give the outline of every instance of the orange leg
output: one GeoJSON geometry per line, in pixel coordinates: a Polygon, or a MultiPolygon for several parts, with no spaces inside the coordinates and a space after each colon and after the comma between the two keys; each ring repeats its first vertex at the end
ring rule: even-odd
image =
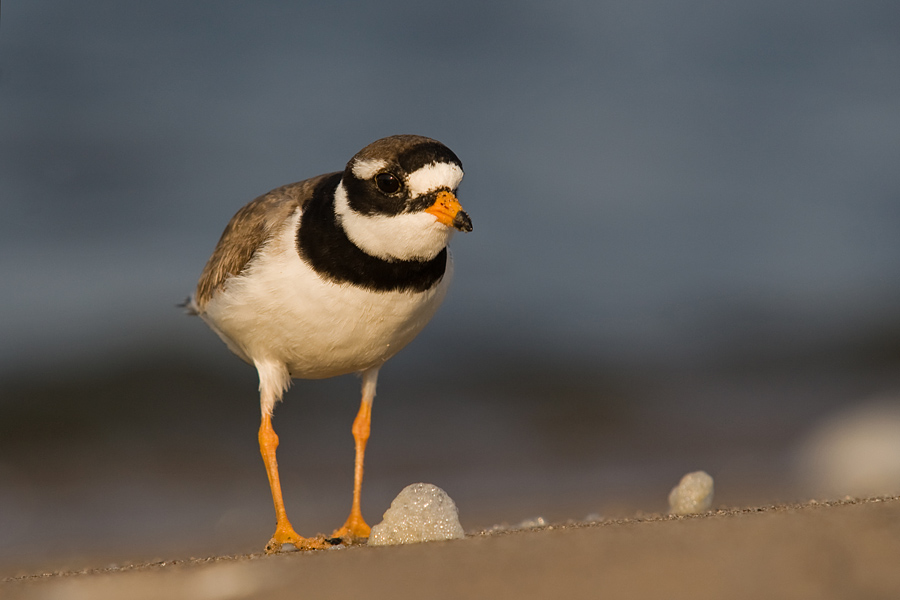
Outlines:
{"type": "Polygon", "coordinates": [[[276,518],[276,530],[265,549],[267,555],[281,550],[283,544],[291,544],[299,550],[322,548],[327,546],[323,539],[317,538],[311,539],[302,537],[295,532],[287,517],[283,501],[276,456],[279,439],[271,424],[271,415],[263,413],[259,434],[260,449],[265,465],[275,506],[276,518]]]}
{"type": "Polygon", "coordinates": [[[344,539],[351,542],[369,537],[370,530],[361,513],[361,492],[364,469],[364,458],[366,445],[370,434],[372,405],[377,375],[377,371],[364,373],[363,396],[358,413],[353,424],[352,431],[355,442],[355,460],[353,497],[350,514],[343,526],[333,532],[332,537],[344,539]]]}

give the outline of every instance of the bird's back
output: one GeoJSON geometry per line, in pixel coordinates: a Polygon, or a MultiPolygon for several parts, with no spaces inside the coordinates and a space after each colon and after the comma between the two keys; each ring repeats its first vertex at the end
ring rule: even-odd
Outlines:
{"type": "Polygon", "coordinates": [[[229,278],[241,274],[253,256],[287,221],[293,212],[304,207],[310,199],[316,187],[324,180],[336,174],[332,173],[279,187],[253,200],[238,211],[229,222],[203,270],[191,302],[191,309],[198,314],[202,314],[215,293],[223,287],[229,278]]]}

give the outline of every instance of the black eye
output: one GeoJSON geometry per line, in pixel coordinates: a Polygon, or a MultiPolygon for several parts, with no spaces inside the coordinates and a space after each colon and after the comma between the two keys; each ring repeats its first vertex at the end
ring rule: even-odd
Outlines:
{"type": "Polygon", "coordinates": [[[379,190],[387,194],[392,194],[397,192],[401,187],[401,182],[396,176],[390,173],[380,173],[375,176],[375,183],[379,190]]]}

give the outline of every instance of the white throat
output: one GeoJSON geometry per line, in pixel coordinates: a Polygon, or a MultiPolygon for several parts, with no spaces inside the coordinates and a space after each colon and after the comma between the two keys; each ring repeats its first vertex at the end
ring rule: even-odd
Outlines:
{"type": "Polygon", "coordinates": [[[335,191],[335,210],[339,225],[341,225],[351,242],[368,254],[387,260],[430,260],[446,247],[455,230],[442,224],[434,216],[426,212],[404,213],[396,216],[374,215],[365,215],[355,212],[349,205],[346,189],[341,181],[335,191]]]}

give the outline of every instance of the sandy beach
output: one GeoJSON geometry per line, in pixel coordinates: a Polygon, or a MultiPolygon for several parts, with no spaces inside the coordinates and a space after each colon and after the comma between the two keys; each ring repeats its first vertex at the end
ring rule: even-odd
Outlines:
{"type": "Polygon", "coordinates": [[[900,598],[900,497],[877,498],[716,510],[700,515],[684,517],[653,515],[589,523],[568,523],[527,530],[502,530],[471,533],[463,540],[378,548],[357,547],[270,556],[259,554],[128,565],[65,573],[42,573],[6,579],[0,588],[3,598],[51,599],[88,598],[93,600],[159,598],[177,599],[290,598],[322,594],[337,598],[361,597],[370,598],[422,597],[437,598],[733,598],[900,598]]]}
{"type": "MultiPolygon", "coordinates": [[[[900,156],[900,2],[327,2],[129,2],[3,2],[0,44],[0,502],[0,599],[103,599],[398,598],[900,599],[900,181],[895,157],[900,156]],[[392,547],[359,546],[263,555],[276,525],[272,491],[260,447],[260,376],[184,306],[232,216],[261,193],[338,170],[348,176],[338,195],[337,177],[303,208],[316,245],[273,212],[239,235],[219,273],[246,276],[222,298],[250,291],[241,355],[308,357],[297,378],[382,365],[371,419],[360,511],[375,526],[401,490],[416,482],[440,486],[457,505],[464,539],[392,547]],[[420,260],[443,252],[409,225],[442,188],[454,189],[474,228],[450,241],[454,268],[420,260]],[[715,479],[711,510],[689,518],[668,516],[668,494],[684,475],[701,471],[715,479]],[[387,154],[347,163],[366,144],[399,133],[438,139],[455,154],[387,154]],[[405,334],[417,329],[434,304],[400,315],[422,289],[450,284],[446,300],[408,348],[405,334]],[[377,202],[362,201],[381,174],[397,179],[377,202]]],[[[273,412],[284,507],[299,535],[331,534],[348,516],[357,479],[355,423],[364,386],[356,375],[295,381],[273,412]]]]}

